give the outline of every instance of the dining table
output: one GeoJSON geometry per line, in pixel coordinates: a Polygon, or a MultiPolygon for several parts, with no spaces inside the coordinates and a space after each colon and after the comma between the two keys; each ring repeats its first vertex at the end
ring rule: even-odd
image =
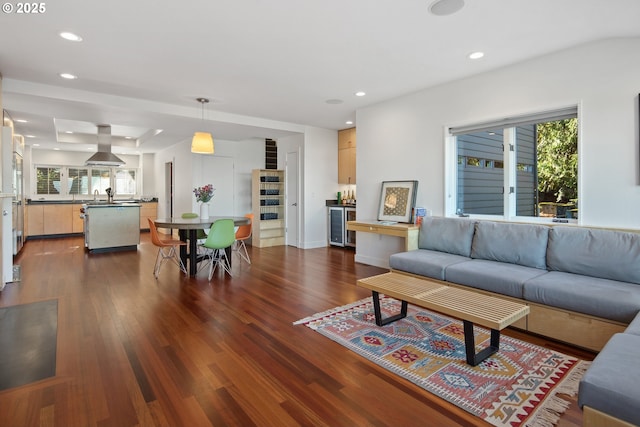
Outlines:
{"type": "MultiPolygon", "coordinates": [[[[198,271],[198,263],[204,259],[205,255],[199,255],[197,249],[197,231],[200,229],[209,230],[215,221],[222,219],[233,219],[235,226],[246,225],[251,221],[247,217],[221,216],[211,216],[207,218],[184,218],[180,217],[162,218],[155,219],[154,222],[157,228],[178,229],[180,240],[188,242],[188,245],[182,245],[180,248],[180,257],[185,266],[188,260],[188,270],[190,276],[195,276],[198,271]]],[[[226,250],[229,263],[231,263],[231,247],[227,247],[226,250]]]]}

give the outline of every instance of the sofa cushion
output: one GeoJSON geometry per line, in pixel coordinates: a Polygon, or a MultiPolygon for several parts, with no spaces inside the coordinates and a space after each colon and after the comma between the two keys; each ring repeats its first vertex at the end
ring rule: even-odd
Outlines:
{"type": "Polygon", "coordinates": [[[627,333],[631,334],[638,335],[640,336],[640,312],[636,315],[634,319],[628,326],[624,332],[627,333]]]}
{"type": "Polygon", "coordinates": [[[473,240],[471,254],[472,258],[489,260],[521,265],[541,269],[546,269],[546,253],[549,227],[540,225],[505,223],[500,223],[488,221],[479,221],[476,225],[475,234],[473,240]]]}
{"type": "Polygon", "coordinates": [[[445,270],[448,266],[462,262],[470,261],[470,258],[448,253],[422,249],[393,254],[389,258],[390,268],[436,279],[444,280],[445,276],[445,270]]]}
{"type": "Polygon", "coordinates": [[[480,260],[476,259],[471,261],[448,266],[445,271],[445,280],[451,282],[518,298],[523,298],[523,286],[526,281],[530,279],[547,273],[547,271],[513,264],[484,260],[480,260]]]}
{"type": "Polygon", "coordinates": [[[621,282],[593,277],[554,271],[534,278],[524,283],[524,300],[560,308],[629,324],[640,310],[640,286],[632,283],[621,282]]]}
{"type": "Polygon", "coordinates": [[[471,250],[471,243],[473,238],[475,221],[466,219],[433,217],[424,218],[419,232],[418,245],[419,249],[424,249],[449,253],[469,257],[471,250]]]}
{"type": "Polygon", "coordinates": [[[640,284],[640,234],[603,230],[562,226],[552,227],[549,233],[549,246],[547,256],[547,263],[550,270],[560,271],[640,284]]]}
{"type": "Polygon", "coordinates": [[[640,359],[637,352],[640,347],[640,336],[622,333],[618,333],[613,336],[595,358],[580,382],[578,396],[578,403],[581,408],[585,405],[635,425],[640,425],[640,393],[638,393],[638,384],[640,384],[640,359]]]}

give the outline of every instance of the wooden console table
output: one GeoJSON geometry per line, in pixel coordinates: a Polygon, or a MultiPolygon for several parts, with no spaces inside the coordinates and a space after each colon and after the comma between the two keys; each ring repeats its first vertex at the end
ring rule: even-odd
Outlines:
{"type": "Polygon", "coordinates": [[[400,237],[405,239],[405,251],[414,250],[418,248],[418,240],[419,226],[415,224],[399,223],[386,224],[382,221],[372,220],[360,220],[356,221],[347,221],[347,230],[352,231],[365,232],[400,237]]]}

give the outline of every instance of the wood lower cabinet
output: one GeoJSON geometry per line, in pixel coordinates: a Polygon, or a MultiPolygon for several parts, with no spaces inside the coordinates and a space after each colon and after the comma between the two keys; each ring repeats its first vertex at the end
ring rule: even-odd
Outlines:
{"type": "Polygon", "coordinates": [[[28,205],[26,210],[27,220],[27,230],[28,236],[63,234],[68,234],[73,232],[72,212],[73,208],[71,204],[54,204],[48,205],[45,204],[41,205],[28,205]]]}
{"type": "MultiPolygon", "coordinates": [[[[45,203],[41,204],[28,204],[25,211],[26,219],[25,223],[26,227],[25,232],[26,236],[40,236],[62,234],[76,234],[84,232],[84,220],[80,217],[82,204],[80,203],[68,203],[48,204],[45,203]]],[[[157,202],[144,202],[140,204],[140,229],[149,230],[148,218],[155,220],[157,217],[157,202]]]]}
{"type": "Polygon", "coordinates": [[[27,219],[26,221],[27,227],[26,234],[27,236],[44,235],[44,205],[27,205],[25,210],[27,219]]]}
{"type": "Polygon", "coordinates": [[[61,204],[57,205],[43,205],[43,213],[44,233],[45,235],[58,234],[67,234],[73,232],[72,216],[73,206],[72,204],[61,204]]]}
{"type": "Polygon", "coordinates": [[[81,213],[81,209],[82,205],[80,204],[72,204],[72,233],[84,233],[84,219],[80,217],[81,213]]]}
{"type": "Polygon", "coordinates": [[[148,220],[149,219],[153,220],[157,219],[157,208],[158,202],[142,202],[140,210],[140,229],[147,230],[149,229],[148,220]]]}
{"type": "MultiPolygon", "coordinates": [[[[72,217],[74,212],[74,204],[36,204],[34,205],[27,205],[26,212],[26,221],[27,227],[26,232],[27,236],[36,236],[62,234],[69,234],[74,232],[74,222],[72,217]]],[[[83,231],[80,227],[79,233],[83,231]]]]}

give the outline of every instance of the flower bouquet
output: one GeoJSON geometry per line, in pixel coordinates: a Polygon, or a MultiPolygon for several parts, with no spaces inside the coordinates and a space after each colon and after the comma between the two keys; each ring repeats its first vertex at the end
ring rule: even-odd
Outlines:
{"type": "Polygon", "coordinates": [[[215,189],[212,184],[208,184],[201,187],[196,187],[193,191],[198,202],[206,203],[210,201],[214,195],[215,189]]]}

